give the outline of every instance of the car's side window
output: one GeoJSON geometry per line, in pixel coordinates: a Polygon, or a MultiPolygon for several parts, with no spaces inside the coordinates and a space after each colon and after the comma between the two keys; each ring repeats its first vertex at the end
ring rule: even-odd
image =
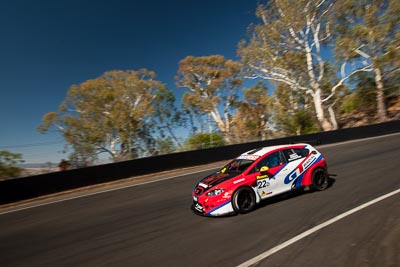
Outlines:
{"type": "Polygon", "coordinates": [[[273,168],[279,166],[284,163],[283,159],[282,159],[279,151],[271,154],[263,159],[257,164],[255,168],[256,168],[255,171],[257,171],[263,166],[268,166],[269,168],[273,168]]]}
{"type": "Polygon", "coordinates": [[[291,162],[298,159],[306,157],[309,154],[309,150],[307,149],[294,148],[292,149],[286,149],[282,151],[285,157],[288,162],[291,162]]]}
{"type": "Polygon", "coordinates": [[[302,148],[300,149],[294,149],[295,152],[301,154],[303,157],[307,157],[310,151],[308,150],[310,149],[302,148]]]}

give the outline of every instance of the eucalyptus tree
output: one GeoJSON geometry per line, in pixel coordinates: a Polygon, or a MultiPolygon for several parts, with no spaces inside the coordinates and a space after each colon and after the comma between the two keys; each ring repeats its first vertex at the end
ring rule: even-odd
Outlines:
{"type": "Polygon", "coordinates": [[[173,114],[163,112],[165,105],[170,106],[174,99],[171,91],[167,90],[166,85],[155,79],[155,73],[145,69],[136,71],[132,70],[126,71],[109,71],[97,78],[86,81],[78,85],[71,86],[65,99],[60,106],[58,111],[45,114],[42,123],[38,128],[39,132],[55,131],[59,132],[73,149],[75,159],[79,155],[86,160],[93,157],[93,154],[108,153],[113,161],[135,158],[155,150],[157,126],[164,125],[173,114]]]}
{"type": "Polygon", "coordinates": [[[330,130],[338,128],[333,107],[336,92],[348,78],[357,72],[369,70],[370,66],[358,66],[354,69],[349,70],[344,61],[341,67],[341,76],[333,80],[329,89],[323,88],[323,84],[326,84],[326,68],[331,56],[327,51],[326,45],[333,40],[331,18],[334,2],[326,0],[315,1],[309,0],[271,0],[265,5],[259,5],[256,12],[257,16],[262,22],[249,28],[250,36],[248,41],[242,41],[239,45],[238,53],[242,58],[247,78],[260,78],[288,85],[291,90],[298,91],[312,98],[313,105],[315,110],[316,117],[323,130],[330,130]]]}
{"type": "Polygon", "coordinates": [[[220,55],[213,55],[211,56],[205,56],[197,57],[189,56],[180,61],[179,65],[179,69],[176,77],[177,81],[177,86],[189,89],[184,95],[182,99],[186,108],[195,108],[197,113],[204,114],[208,114],[214,121],[218,129],[223,135],[227,144],[231,143],[231,132],[232,116],[234,108],[234,103],[238,97],[238,87],[242,84],[241,71],[241,63],[226,59],[220,55]]]}
{"type": "Polygon", "coordinates": [[[377,116],[381,122],[387,120],[384,89],[384,80],[394,73],[399,71],[400,49],[400,6],[398,0],[341,0],[336,3],[335,8],[337,16],[336,21],[336,28],[338,37],[336,42],[335,51],[336,55],[343,60],[352,61],[356,64],[360,62],[371,66],[370,71],[373,73],[376,86],[376,90],[377,116]]]}

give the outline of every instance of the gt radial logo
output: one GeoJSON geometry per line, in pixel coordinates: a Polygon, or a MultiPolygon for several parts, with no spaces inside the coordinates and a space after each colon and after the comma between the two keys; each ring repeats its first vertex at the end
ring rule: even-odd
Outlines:
{"type": "Polygon", "coordinates": [[[307,159],[302,163],[298,166],[297,166],[295,170],[285,177],[284,182],[285,184],[289,184],[290,183],[297,178],[306,170],[317,161],[317,158],[315,156],[311,156],[311,157],[307,159]]]}
{"type": "Polygon", "coordinates": [[[285,177],[284,182],[285,184],[289,184],[290,183],[298,177],[300,176],[303,171],[304,170],[300,167],[298,168],[295,169],[295,170],[285,177]]]}

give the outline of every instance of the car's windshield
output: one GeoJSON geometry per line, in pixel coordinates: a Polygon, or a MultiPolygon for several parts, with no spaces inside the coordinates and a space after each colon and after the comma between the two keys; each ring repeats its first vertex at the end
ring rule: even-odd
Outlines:
{"type": "Polygon", "coordinates": [[[234,172],[241,173],[247,169],[254,161],[255,160],[242,159],[238,158],[233,160],[222,168],[221,171],[223,173],[230,172],[234,172]]]}

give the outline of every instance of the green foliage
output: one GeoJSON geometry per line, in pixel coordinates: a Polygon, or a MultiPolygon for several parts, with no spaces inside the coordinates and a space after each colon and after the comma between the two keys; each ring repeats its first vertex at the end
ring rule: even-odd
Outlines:
{"type": "Polygon", "coordinates": [[[274,95],[275,99],[274,106],[274,120],[277,128],[283,135],[297,135],[313,133],[320,131],[321,129],[315,117],[312,106],[309,99],[304,95],[292,90],[286,85],[280,84],[275,90],[274,95]]]}
{"type": "Polygon", "coordinates": [[[9,152],[10,151],[0,151],[0,179],[3,179],[17,177],[21,174],[21,169],[15,166],[16,164],[25,162],[22,159],[22,154],[9,152]]]}
{"type": "Polygon", "coordinates": [[[185,147],[189,150],[193,150],[202,149],[221,146],[225,145],[224,139],[223,138],[220,134],[216,133],[201,133],[191,136],[185,143],[185,147]]]}
{"type": "Polygon", "coordinates": [[[287,135],[301,135],[315,133],[321,130],[319,125],[315,118],[315,115],[309,111],[305,110],[296,110],[293,115],[285,114],[287,115],[282,115],[277,119],[278,125],[281,131],[287,135]]]}
{"type": "Polygon", "coordinates": [[[345,97],[343,102],[342,104],[342,108],[345,114],[349,114],[356,110],[360,106],[358,96],[354,93],[345,97]]]}
{"type": "Polygon", "coordinates": [[[345,98],[342,105],[345,113],[351,113],[355,111],[364,112],[372,112],[376,110],[376,95],[375,88],[371,88],[363,87],[357,89],[351,94],[345,98]]]}
{"type": "Polygon", "coordinates": [[[345,114],[349,114],[353,112],[360,112],[368,114],[373,114],[376,110],[376,87],[374,79],[372,75],[368,75],[364,73],[356,76],[354,79],[357,83],[356,84],[356,88],[348,95],[344,99],[342,105],[343,110],[345,114]]]}

